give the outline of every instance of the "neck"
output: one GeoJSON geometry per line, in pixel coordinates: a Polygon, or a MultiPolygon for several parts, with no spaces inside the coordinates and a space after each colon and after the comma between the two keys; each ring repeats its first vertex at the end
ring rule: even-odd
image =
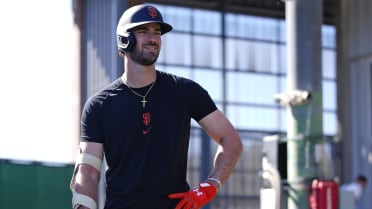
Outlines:
{"type": "Polygon", "coordinates": [[[148,66],[144,66],[141,68],[134,68],[126,67],[124,72],[121,78],[124,84],[125,84],[130,87],[135,88],[140,88],[148,85],[152,83],[156,80],[156,71],[154,67],[150,68],[146,67],[148,66]]]}
{"type": "Polygon", "coordinates": [[[155,64],[147,66],[141,65],[132,61],[131,59],[127,58],[125,59],[124,60],[124,72],[122,76],[122,79],[125,85],[126,85],[133,88],[140,88],[148,85],[152,83],[156,80],[156,73],[155,64]]]}

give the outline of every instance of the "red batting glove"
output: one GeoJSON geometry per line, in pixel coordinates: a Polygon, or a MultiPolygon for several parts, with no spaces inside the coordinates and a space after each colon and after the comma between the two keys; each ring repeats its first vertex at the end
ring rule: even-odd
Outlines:
{"type": "Polygon", "coordinates": [[[198,189],[191,190],[187,192],[181,193],[174,193],[167,196],[171,199],[182,199],[177,205],[174,209],[198,209],[203,206],[209,202],[216,196],[217,192],[217,188],[214,186],[208,183],[200,183],[198,189]]]}

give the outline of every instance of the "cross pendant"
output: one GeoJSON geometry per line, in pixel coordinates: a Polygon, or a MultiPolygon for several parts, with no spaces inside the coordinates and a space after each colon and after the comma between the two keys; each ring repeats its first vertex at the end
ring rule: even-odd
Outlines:
{"type": "Polygon", "coordinates": [[[144,96],[142,102],[141,100],[143,108],[145,108],[145,106],[147,102],[144,96]]]}

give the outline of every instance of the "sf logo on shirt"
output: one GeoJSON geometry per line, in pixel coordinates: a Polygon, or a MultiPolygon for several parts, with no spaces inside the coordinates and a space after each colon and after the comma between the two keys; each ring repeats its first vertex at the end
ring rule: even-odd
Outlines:
{"type": "Polygon", "coordinates": [[[149,132],[151,128],[151,114],[148,112],[146,112],[142,114],[142,119],[144,126],[144,128],[142,132],[143,135],[147,135],[149,132]]]}

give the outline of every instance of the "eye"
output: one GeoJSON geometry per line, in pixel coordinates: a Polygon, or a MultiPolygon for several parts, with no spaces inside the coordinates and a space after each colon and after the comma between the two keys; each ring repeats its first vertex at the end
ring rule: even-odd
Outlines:
{"type": "Polygon", "coordinates": [[[141,29],[136,31],[138,33],[144,34],[147,33],[147,30],[141,29]]]}

